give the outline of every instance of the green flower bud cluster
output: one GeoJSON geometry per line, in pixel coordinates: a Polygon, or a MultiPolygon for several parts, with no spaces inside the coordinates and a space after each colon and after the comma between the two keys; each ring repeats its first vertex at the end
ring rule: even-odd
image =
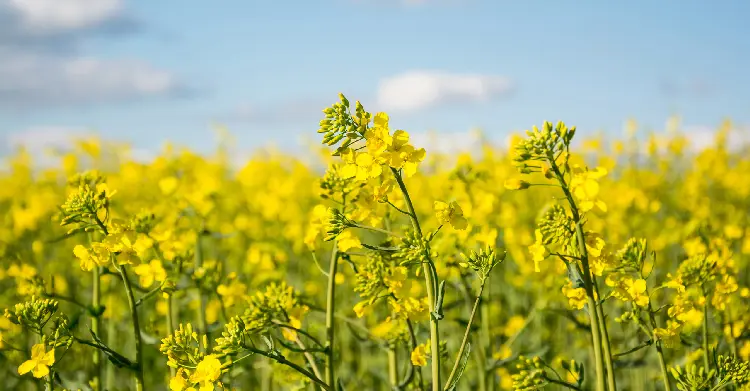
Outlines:
{"type": "Polygon", "coordinates": [[[367,262],[363,266],[359,268],[356,277],[356,283],[354,291],[359,293],[360,297],[364,299],[374,299],[380,296],[381,292],[388,289],[385,279],[391,272],[391,266],[387,264],[384,257],[388,256],[374,250],[367,258],[367,262]]]}
{"type": "Polygon", "coordinates": [[[578,362],[573,359],[569,360],[563,360],[561,363],[562,368],[573,375],[575,378],[579,387],[582,385],[585,379],[585,373],[583,364],[578,362]]]}
{"type": "Polygon", "coordinates": [[[556,204],[548,209],[543,215],[538,225],[543,237],[542,244],[547,245],[554,244],[569,245],[571,240],[575,235],[575,222],[568,214],[565,208],[560,205],[556,204]]]}
{"type": "MultiPolygon", "coordinates": [[[[191,324],[180,324],[178,329],[161,341],[160,351],[168,357],[168,367],[177,368],[188,366],[194,367],[203,357],[198,333],[193,328],[191,324]]],[[[202,337],[203,347],[207,346],[207,339],[205,335],[202,337]]]]}
{"type": "Polygon", "coordinates": [[[361,139],[364,135],[371,118],[371,114],[365,111],[361,104],[358,100],[355,105],[355,116],[350,115],[350,102],[343,94],[339,94],[339,101],[330,107],[323,110],[325,117],[319,124],[318,133],[324,134],[322,143],[331,146],[336,145],[343,140],[344,141],[338,149],[340,151],[346,148],[353,143],[361,139]]]}
{"type": "Polygon", "coordinates": [[[101,184],[93,187],[86,182],[78,187],[77,191],[72,192],[61,207],[61,226],[73,224],[82,224],[85,229],[96,227],[91,222],[99,217],[97,214],[100,210],[106,210],[109,206],[109,200],[112,194],[106,186],[101,184]]]}
{"type": "Polygon", "coordinates": [[[413,264],[421,264],[428,261],[429,247],[429,237],[418,237],[413,230],[409,230],[405,234],[394,255],[394,258],[398,259],[400,265],[413,264]]]}
{"type": "Polygon", "coordinates": [[[335,208],[331,208],[327,217],[327,220],[325,224],[326,230],[326,236],[324,239],[325,241],[329,241],[333,240],[342,232],[347,228],[352,227],[357,223],[347,218],[341,210],[335,208]]]}
{"type": "Polygon", "coordinates": [[[726,356],[720,355],[717,360],[718,376],[721,379],[719,383],[727,384],[725,383],[733,382],[738,385],[746,384],[750,379],[750,363],[731,356],[726,356]]]}
{"type": "Polygon", "coordinates": [[[320,181],[320,197],[324,199],[332,199],[335,195],[348,194],[355,190],[351,185],[364,186],[364,183],[357,184],[352,178],[344,179],[341,174],[342,165],[334,164],[329,166],[324,176],[320,181]]]}
{"type": "Polygon", "coordinates": [[[79,173],[77,173],[68,178],[67,182],[68,186],[76,188],[81,186],[85,184],[95,188],[98,183],[104,183],[106,179],[98,170],[90,170],[79,173]]]}
{"type": "Polygon", "coordinates": [[[463,253],[461,255],[465,261],[461,263],[461,267],[468,267],[475,271],[482,284],[484,283],[493,268],[504,260],[506,256],[506,252],[504,251],[499,255],[495,253],[495,249],[491,247],[487,247],[486,249],[483,249],[478,252],[472,251],[468,256],[463,253]]]}
{"type": "Polygon", "coordinates": [[[647,248],[647,240],[642,238],[637,239],[635,238],[630,238],[622,250],[620,250],[618,254],[621,261],[622,266],[632,268],[637,271],[641,271],[643,267],[647,254],[646,252],[647,248]]]}
{"type": "Polygon", "coordinates": [[[55,300],[49,299],[40,299],[36,297],[32,297],[30,301],[16,304],[12,310],[5,309],[5,316],[13,323],[35,331],[40,334],[45,326],[58,310],[59,303],[55,300]]]}
{"type": "Polygon", "coordinates": [[[70,322],[68,318],[65,314],[61,314],[53,320],[52,331],[51,335],[52,343],[51,341],[52,346],[56,348],[66,346],[64,347],[69,347],[75,341],[70,332],[70,322]]]}
{"type": "Polygon", "coordinates": [[[192,278],[197,287],[204,292],[215,292],[217,287],[221,282],[224,275],[223,270],[223,264],[214,260],[207,260],[209,261],[204,261],[202,265],[194,270],[192,274],[192,278]]]}
{"type": "Polygon", "coordinates": [[[516,391],[528,391],[540,389],[547,385],[546,374],[544,367],[545,363],[540,357],[528,358],[520,355],[516,367],[519,371],[511,376],[513,383],[513,389],[516,391]]]}
{"type": "Polygon", "coordinates": [[[558,156],[569,149],[570,143],[576,131],[576,127],[568,128],[561,120],[553,127],[552,123],[545,121],[540,131],[535,125],[531,130],[525,131],[528,138],[522,141],[516,146],[513,161],[514,165],[518,168],[521,173],[526,173],[530,172],[530,166],[524,164],[529,161],[556,161],[558,156]]]}
{"type": "Polygon", "coordinates": [[[142,211],[133,216],[129,222],[129,226],[136,232],[146,234],[150,233],[153,227],[156,222],[156,218],[154,214],[150,212],[146,211],[142,211]]]}
{"type": "Polygon", "coordinates": [[[699,254],[691,257],[681,263],[678,268],[678,273],[681,277],[684,285],[700,285],[712,280],[716,277],[716,263],[703,254],[699,254]]]}
{"type": "Polygon", "coordinates": [[[670,371],[677,384],[677,388],[681,391],[702,391],[711,389],[715,372],[714,370],[706,372],[705,368],[696,366],[694,363],[685,367],[685,369],[678,366],[670,368],[670,371]]]}
{"type": "Polygon", "coordinates": [[[292,311],[301,307],[297,292],[285,282],[273,283],[267,286],[264,292],[260,292],[250,297],[248,301],[248,307],[242,316],[242,320],[248,333],[253,334],[258,334],[269,330],[276,326],[276,322],[286,323],[289,318],[288,314],[292,311]]]}
{"type": "Polygon", "coordinates": [[[241,317],[236,316],[231,318],[229,322],[225,324],[224,330],[222,332],[221,337],[216,339],[216,345],[213,349],[226,355],[234,355],[242,351],[242,350],[245,345],[246,335],[245,333],[246,329],[245,324],[241,317]]]}

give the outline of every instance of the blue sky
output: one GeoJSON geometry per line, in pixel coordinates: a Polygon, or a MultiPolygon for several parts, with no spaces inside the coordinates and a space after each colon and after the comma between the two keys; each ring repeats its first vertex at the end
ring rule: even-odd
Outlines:
{"type": "Polygon", "coordinates": [[[321,109],[335,101],[339,90],[373,110],[389,110],[393,126],[417,133],[434,131],[457,143],[470,128],[481,127],[489,137],[498,140],[546,120],[563,120],[585,133],[603,130],[621,135],[622,123],[632,116],[646,127],[661,128],[670,114],[680,114],[686,131],[701,132],[730,116],[744,132],[750,132],[750,29],[745,19],[750,13],[750,2],[740,0],[715,2],[691,0],[628,1],[374,0],[223,1],[171,0],[0,0],[0,153],[18,145],[59,144],[72,135],[96,132],[104,137],[131,141],[138,150],[157,150],[167,139],[207,152],[213,144],[212,123],[224,123],[233,133],[241,150],[272,144],[291,149],[299,148],[301,137],[314,138],[321,109]]]}

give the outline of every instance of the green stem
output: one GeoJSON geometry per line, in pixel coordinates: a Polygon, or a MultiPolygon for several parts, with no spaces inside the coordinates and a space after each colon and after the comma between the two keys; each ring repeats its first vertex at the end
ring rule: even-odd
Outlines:
{"type": "MultiPolygon", "coordinates": [[[[665,359],[663,349],[662,341],[657,339],[650,333],[652,339],[655,340],[655,347],[660,366],[661,373],[664,386],[666,391],[671,391],[671,387],[670,383],[668,370],[665,359]]],[[[656,329],[657,325],[656,320],[654,316],[653,308],[651,302],[649,301],[648,308],[647,306],[650,321],[652,328],[656,329]]],[[[648,294],[648,290],[646,293],[648,294]]]]}
{"type": "MultiPolygon", "coordinates": [[[[488,373],[488,368],[492,357],[487,353],[493,351],[493,343],[491,336],[489,320],[490,316],[490,311],[489,304],[491,301],[491,290],[490,290],[487,301],[482,301],[480,309],[480,337],[482,341],[479,351],[484,362],[481,366],[479,373],[480,391],[494,391],[495,387],[495,378],[494,371],[488,373]]],[[[490,283],[490,289],[492,286],[490,283]]]]}
{"type": "MultiPolygon", "coordinates": [[[[172,294],[169,294],[166,299],[167,305],[166,323],[167,329],[167,335],[172,334],[175,330],[173,314],[174,309],[173,308],[173,298],[172,294]]],[[[170,372],[170,377],[173,378],[176,374],[176,369],[170,366],[169,368],[170,372]]]]}
{"type": "MultiPolygon", "coordinates": [[[[208,346],[202,346],[203,351],[209,351],[210,349],[211,340],[206,319],[206,298],[199,283],[198,286],[198,293],[199,305],[197,313],[199,329],[198,334],[205,334],[207,338],[208,346]]],[[[196,270],[202,267],[203,261],[202,230],[197,234],[194,255],[194,265],[196,270]]]]}
{"type": "MultiPolygon", "coordinates": [[[[709,318],[708,313],[708,305],[707,302],[704,306],[704,310],[702,326],[702,337],[703,357],[704,365],[707,372],[710,371],[709,347],[708,334],[708,322],[709,318]]],[[[703,297],[706,297],[705,293],[703,297]]]]}
{"type": "MultiPolygon", "coordinates": [[[[423,265],[423,272],[425,279],[429,303],[430,319],[431,364],[432,382],[432,391],[440,391],[441,387],[441,383],[440,346],[440,342],[438,321],[432,314],[435,312],[437,287],[432,262],[429,258],[423,265]]],[[[401,176],[397,170],[391,167],[391,171],[399,186],[404,198],[414,230],[418,237],[422,238],[422,231],[412,202],[408,192],[401,176]]]]}
{"type": "Polygon", "coordinates": [[[144,385],[142,351],[142,341],[136,303],[134,297],[131,283],[128,277],[125,264],[117,267],[123,281],[131,314],[131,318],[135,343],[135,374],[134,378],[136,391],[144,391],[144,385]]]}
{"type": "MultiPolygon", "coordinates": [[[[613,391],[616,390],[616,382],[612,356],[611,348],[606,321],[603,311],[602,305],[600,304],[596,306],[599,323],[600,331],[602,335],[603,354],[607,373],[607,380],[608,388],[613,391]]],[[[596,297],[600,297],[598,287],[598,286],[594,277],[593,284],[596,297]]]]}
{"type": "MultiPolygon", "coordinates": [[[[101,301],[100,272],[98,264],[92,269],[92,306],[98,314],[91,319],[91,329],[93,333],[100,337],[101,337],[101,314],[99,312],[101,301]]],[[[101,391],[102,368],[101,361],[101,352],[98,350],[94,350],[93,355],[94,376],[92,378],[92,391],[101,391]]]]}
{"type": "MultiPolygon", "coordinates": [[[[598,391],[605,391],[605,382],[602,345],[600,330],[600,325],[597,307],[597,301],[594,295],[593,285],[591,275],[581,220],[577,207],[563,176],[554,160],[550,159],[551,167],[559,183],[570,206],[575,224],[576,237],[583,269],[583,275],[584,287],[587,295],[588,313],[590,321],[590,327],[594,352],[594,358],[596,370],[596,382],[598,391]]],[[[615,391],[614,388],[609,391],[615,391]]]]}
{"type": "MultiPolygon", "coordinates": [[[[295,370],[299,373],[303,375],[327,391],[331,391],[333,388],[317,377],[312,373],[306,369],[295,363],[288,360],[282,355],[274,354],[258,349],[254,348],[250,346],[243,346],[243,348],[255,354],[259,354],[275,361],[281,364],[286,365],[295,370]]],[[[235,363],[239,361],[238,359],[235,363]]]]}
{"type": "Polygon", "coordinates": [[[471,327],[478,307],[479,307],[485,283],[483,281],[480,286],[480,288],[472,309],[465,331],[460,347],[455,360],[454,365],[446,381],[446,389],[450,386],[454,379],[457,373],[465,350],[467,345],[471,330],[471,327]]]}
{"type": "Polygon", "coordinates": [[[325,381],[328,385],[335,386],[335,295],[335,290],[336,286],[335,277],[337,272],[338,256],[338,242],[334,239],[329,268],[326,313],[326,331],[327,345],[326,358],[325,381]]]}
{"type": "Polygon", "coordinates": [[[399,386],[398,373],[398,365],[397,354],[395,346],[390,346],[387,351],[388,357],[388,368],[389,380],[391,387],[395,388],[399,386]]]}
{"type": "MultiPolygon", "coordinates": [[[[307,348],[303,341],[297,335],[296,340],[297,344],[304,353],[303,354],[311,369],[317,378],[322,378],[320,371],[315,358],[311,352],[307,348]]],[[[318,390],[320,386],[314,385],[315,389],[318,390]]]]}

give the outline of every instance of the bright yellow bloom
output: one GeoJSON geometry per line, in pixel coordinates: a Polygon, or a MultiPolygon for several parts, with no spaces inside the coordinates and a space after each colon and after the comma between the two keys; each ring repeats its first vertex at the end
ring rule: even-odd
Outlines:
{"type": "Polygon", "coordinates": [[[531,253],[535,268],[535,272],[541,272],[540,263],[546,259],[550,254],[547,248],[542,241],[542,234],[540,230],[536,228],[535,233],[536,238],[535,243],[528,247],[530,253],[531,253]]]}
{"type": "Polygon", "coordinates": [[[453,201],[449,204],[442,201],[434,201],[434,208],[437,219],[440,224],[450,224],[454,229],[463,230],[467,228],[468,222],[464,216],[463,211],[457,202],[453,201]]]}
{"type": "Polygon", "coordinates": [[[382,167],[380,161],[371,154],[367,152],[356,152],[351,149],[348,149],[340,154],[346,164],[341,171],[342,178],[355,178],[358,180],[362,181],[380,176],[382,172],[382,167]]]}
{"type": "Polygon", "coordinates": [[[32,347],[31,354],[31,359],[26,361],[18,367],[18,371],[19,375],[23,375],[29,372],[36,378],[41,378],[49,374],[49,368],[55,363],[54,348],[47,352],[44,344],[36,344],[32,347]]]}
{"type": "Polygon", "coordinates": [[[215,382],[220,378],[222,370],[222,365],[219,359],[215,355],[211,354],[204,357],[197,365],[195,370],[190,377],[190,382],[200,384],[200,391],[211,391],[214,389],[213,384],[215,382]]]}
{"type": "Polygon", "coordinates": [[[399,169],[403,169],[404,176],[409,177],[415,174],[419,163],[423,161],[426,154],[424,148],[417,149],[408,143],[409,139],[409,134],[402,130],[397,130],[394,134],[392,144],[388,150],[387,156],[388,154],[387,160],[392,168],[399,169]]]}
{"type": "Polygon", "coordinates": [[[587,297],[585,289],[581,287],[579,288],[574,288],[569,284],[562,287],[562,292],[568,299],[569,304],[572,308],[580,310],[586,305],[587,301],[587,297]]]}
{"type": "Polygon", "coordinates": [[[416,346],[411,353],[411,363],[416,366],[425,366],[427,363],[427,356],[428,358],[427,349],[428,349],[427,344],[421,344],[416,346]]]}
{"type": "Polygon", "coordinates": [[[236,303],[240,301],[245,297],[247,289],[246,285],[236,280],[232,280],[229,284],[220,284],[217,288],[217,292],[221,297],[226,307],[232,307],[236,303]]]}
{"type": "Polygon", "coordinates": [[[348,229],[339,234],[337,238],[337,243],[339,251],[345,252],[357,248],[363,248],[359,239],[352,231],[348,229]]]}
{"type": "Polygon", "coordinates": [[[142,287],[147,288],[151,286],[155,281],[160,282],[164,281],[167,275],[165,270],[162,265],[161,261],[155,259],[146,264],[140,264],[134,267],[135,274],[139,276],[139,282],[142,287]]]}
{"type": "Polygon", "coordinates": [[[576,166],[572,169],[574,174],[570,182],[571,191],[578,202],[578,206],[583,213],[596,207],[603,212],[607,212],[607,207],[605,203],[598,198],[600,188],[598,180],[607,174],[607,170],[601,167],[592,171],[576,166]]]}
{"type": "Polygon", "coordinates": [[[96,266],[105,266],[109,264],[111,253],[105,245],[101,243],[92,243],[90,250],[81,245],[76,245],[73,250],[74,254],[79,260],[81,269],[85,271],[91,271],[96,266]]]}

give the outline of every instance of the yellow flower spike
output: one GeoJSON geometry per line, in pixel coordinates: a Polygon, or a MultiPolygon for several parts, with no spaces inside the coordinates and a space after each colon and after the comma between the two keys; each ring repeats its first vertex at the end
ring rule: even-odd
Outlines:
{"type": "Polygon", "coordinates": [[[29,372],[36,378],[41,378],[49,374],[49,368],[55,363],[54,348],[47,352],[45,345],[40,343],[33,346],[31,352],[31,359],[26,361],[18,367],[18,371],[19,375],[23,375],[29,372]]]}

